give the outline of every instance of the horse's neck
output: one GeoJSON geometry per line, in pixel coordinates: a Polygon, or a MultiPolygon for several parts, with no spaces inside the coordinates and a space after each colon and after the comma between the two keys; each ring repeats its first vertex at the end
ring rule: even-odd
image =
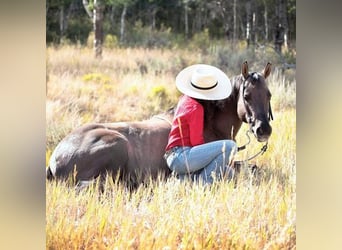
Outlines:
{"type": "Polygon", "coordinates": [[[238,103],[240,92],[240,87],[243,81],[243,79],[241,75],[232,78],[232,92],[230,96],[226,100],[222,114],[223,118],[222,120],[230,134],[229,135],[228,139],[234,139],[235,141],[235,137],[239,130],[242,124],[242,122],[239,117],[238,114],[238,103]]]}
{"type": "Polygon", "coordinates": [[[237,104],[239,97],[239,92],[241,81],[241,76],[236,77],[232,78],[232,92],[230,96],[224,101],[224,105],[222,109],[217,111],[212,122],[206,128],[205,137],[206,141],[209,141],[221,139],[231,139],[235,140],[235,137],[240,128],[243,122],[239,119],[237,111],[237,104]]]}

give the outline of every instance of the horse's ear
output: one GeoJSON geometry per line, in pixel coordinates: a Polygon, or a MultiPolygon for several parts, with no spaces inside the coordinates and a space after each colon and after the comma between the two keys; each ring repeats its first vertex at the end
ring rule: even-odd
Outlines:
{"type": "Polygon", "coordinates": [[[248,71],[248,64],[246,60],[242,65],[242,67],[241,72],[245,80],[246,79],[247,79],[249,74],[248,71]]]}
{"type": "Polygon", "coordinates": [[[263,74],[265,79],[269,76],[271,72],[271,68],[272,64],[269,62],[268,62],[263,71],[263,74]]]}

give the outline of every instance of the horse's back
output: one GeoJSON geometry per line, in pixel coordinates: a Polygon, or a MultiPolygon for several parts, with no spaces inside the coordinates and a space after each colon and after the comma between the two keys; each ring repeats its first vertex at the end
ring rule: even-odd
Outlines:
{"type": "Polygon", "coordinates": [[[149,121],[135,122],[97,123],[84,125],[73,131],[60,142],[55,149],[50,159],[49,166],[47,170],[47,177],[49,180],[53,176],[59,178],[66,178],[71,175],[75,175],[77,180],[88,180],[103,174],[110,172],[113,174],[120,172],[121,176],[131,178],[138,182],[143,178],[150,177],[155,178],[161,173],[168,173],[169,170],[163,157],[170,127],[165,121],[157,120],[147,120],[149,121]]]}
{"type": "Polygon", "coordinates": [[[130,132],[127,136],[128,140],[128,144],[129,160],[127,168],[129,172],[135,172],[139,171],[141,173],[137,173],[141,178],[148,177],[156,178],[160,174],[169,174],[169,170],[163,157],[167,143],[168,139],[168,135],[170,131],[170,125],[164,121],[160,120],[147,120],[149,121],[138,122],[130,124],[130,132]]]}
{"type": "Polygon", "coordinates": [[[71,174],[75,174],[78,180],[89,179],[97,176],[107,171],[116,171],[115,166],[125,165],[127,161],[127,138],[118,131],[109,129],[103,124],[87,124],[73,131],[68,135],[58,144],[50,158],[49,169],[53,176],[60,178],[67,178],[71,174]]]}

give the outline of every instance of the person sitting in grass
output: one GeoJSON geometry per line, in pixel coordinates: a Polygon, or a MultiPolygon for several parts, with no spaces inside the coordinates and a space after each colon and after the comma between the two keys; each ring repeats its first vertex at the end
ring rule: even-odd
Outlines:
{"type": "Polygon", "coordinates": [[[180,98],[175,111],[174,117],[169,135],[164,157],[169,167],[181,180],[188,176],[193,180],[198,180],[210,185],[216,179],[221,179],[227,174],[231,179],[232,169],[228,166],[231,164],[233,156],[237,151],[236,143],[232,140],[219,140],[205,143],[204,138],[204,124],[205,110],[203,106],[206,102],[210,102],[227,98],[231,93],[232,89],[230,81],[227,75],[222,71],[214,66],[203,64],[197,64],[184,68],[176,77],[176,88],[183,94],[180,98]]]}

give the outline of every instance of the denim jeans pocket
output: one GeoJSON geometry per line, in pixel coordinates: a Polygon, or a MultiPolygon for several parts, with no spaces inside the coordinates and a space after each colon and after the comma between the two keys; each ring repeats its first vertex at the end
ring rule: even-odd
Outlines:
{"type": "Polygon", "coordinates": [[[189,172],[186,167],[186,162],[185,157],[186,159],[185,152],[183,152],[187,150],[191,147],[179,147],[168,157],[167,162],[170,169],[178,174],[182,174],[187,173],[189,172]]]}
{"type": "Polygon", "coordinates": [[[182,151],[182,147],[175,147],[171,153],[167,156],[166,161],[169,168],[173,171],[174,171],[174,167],[173,167],[175,163],[175,162],[178,158],[179,153],[182,151]]]}

